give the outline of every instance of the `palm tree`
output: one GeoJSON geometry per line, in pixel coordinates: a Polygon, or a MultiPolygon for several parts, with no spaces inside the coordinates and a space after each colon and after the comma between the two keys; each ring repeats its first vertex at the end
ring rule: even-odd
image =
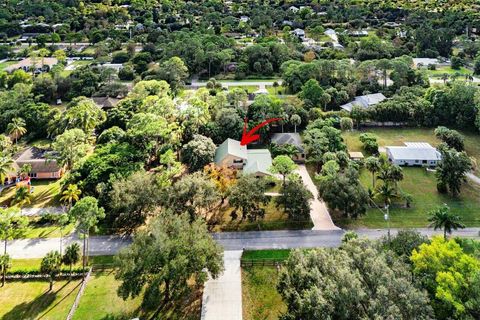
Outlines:
{"type": "Polygon", "coordinates": [[[301,124],[301,117],[299,115],[295,114],[291,116],[290,121],[292,125],[293,123],[294,127],[294,131],[296,134],[297,130],[297,126],[301,124]]]}
{"type": "Polygon", "coordinates": [[[82,192],[79,188],[78,190],[78,186],[74,184],[69,184],[67,188],[67,189],[62,192],[62,197],[59,199],[63,202],[67,204],[69,209],[71,208],[73,204],[79,200],[79,197],[82,192]]]}
{"type": "Polygon", "coordinates": [[[0,182],[3,186],[9,173],[13,171],[13,165],[14,161],[9,157],[0,157],[0,182]]]}
{"type": "Polygon", "coordinates": [[[15,140],[15,144],[17,144],[18,138],[19,138],[24,135],[27,131],[26,127],[25,129],[26,124],[24,119],[20,118],[13,118],[11,124],[10,122],[7,126],[7,133],[13,136],[15,140]]]}
{"type": "Polygon", "coordinates": [[[395,188],[389,184],[387,183],[383,183],[382,185],[377,188],[377,190],[376,194],[381,196],[384,200],[384,202],[385,206],[389,206],[391,204],[392,200],[392,199],[397,197],[397,193],[395,188]]]}
{"type": "Polygon", "coordinates": [[[66,248],[65,253],[62,258],[62,262],[70,267],[70,278],[72,271],[73,265],[79,262],[81,254],[80,253],[80,248],[79,244],[75,242],[70,245],[66,248]]]}
{"type": "Polygon", "coordinates": [[[429,226],[434,228],[434,230],[440,229],[444,229],[444,239],[447,240],[447,233],[451,234],[453,230],[462,229],[466,226],[461,222],[461,218],[457,215],[450,212],[450,208],[446,205],[444,205],[431,212],[428,221],[431,222],[429,226]]]}
{"type": "Polygon", "coordinates": [[[27,204],[31,204],[32,196],[29,190],[26,186],[21,186],[19,187],[18,187],[15,193],[14,197],[12,201],[12,205],[17,205],[21,207],[27,204]]]}
{"type": "Polygon", "coordinates": [[[365,162],[365,166],[370,173],[371,171],[372,177],[372,187],[375,188],[376,179],[375,178],[376,172],[377,172],[381,169],[381,165],[379,159],[375,157],[371,156],[372,157],[368,157],[365,162]]]}

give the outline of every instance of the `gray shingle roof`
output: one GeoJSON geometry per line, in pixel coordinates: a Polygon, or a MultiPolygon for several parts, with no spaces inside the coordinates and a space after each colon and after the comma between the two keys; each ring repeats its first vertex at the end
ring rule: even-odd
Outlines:
{"type": "Polygon", "coordinates": [[[276,133],[271,137],[271,142],[276,144],[279,145],[284,145],[289,144],[293,145],[297,148],[298,152],[302,153],[305,151],[304,150],[301,137],[299,133],[276,133]]]}
{"type": "Polygon", "coordinates": [[[366,109],[367,108],[371,106],[379,103],[386,99],[386,97],[381,93],[374,93],[376,94],[371,94],[360,96],[355,97],[354,101],[348,103],[341,106],[339,107],[350,112],[355,105],[359,106],[366,109]]]}

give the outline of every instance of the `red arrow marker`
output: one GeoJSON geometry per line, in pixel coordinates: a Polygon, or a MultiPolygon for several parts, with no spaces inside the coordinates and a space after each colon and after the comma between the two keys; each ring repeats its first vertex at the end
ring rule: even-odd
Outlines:
{"type": "Polygon", "coordinates": [[[245,121],[241,143],[240,141],[241,146],[247,145],[259,139],[260,135],[259,134],[255,134],[256,131],[270,123],[273,122],[281,120],[281,118],[272,118],[265,121],[259,124],[253,128],[247,133],[248,121],[247,117],[246,119],[245,117],[245,121]]]}

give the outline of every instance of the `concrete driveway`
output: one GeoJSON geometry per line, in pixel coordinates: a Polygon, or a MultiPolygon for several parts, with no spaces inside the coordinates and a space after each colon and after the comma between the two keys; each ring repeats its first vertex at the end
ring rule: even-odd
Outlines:
{"type": "Polygon", "coordinates": [[[336,226],[335,226],[332,220],[325,203],[319,199],[318,192],[317,188],[310,176],[307,170],[305,165],[300,165],[296,171],[301,177],[305,185],[310,192],[314,195],[314,199],[311,201],[310,206],[311,209],[310,214],[311,219],[314,225],[313,230],[341,230],[336,226]]]}
{"type": "Polygon", "coordinates": [[[242,296],[240,260],[242,255],[242,250],[238,251],[224,251],[224,263],[225,269],[222,275],[217,279],[210,279],[205,284],[202,300],[202,305],[201,320],[242,320],[242,296]]]}

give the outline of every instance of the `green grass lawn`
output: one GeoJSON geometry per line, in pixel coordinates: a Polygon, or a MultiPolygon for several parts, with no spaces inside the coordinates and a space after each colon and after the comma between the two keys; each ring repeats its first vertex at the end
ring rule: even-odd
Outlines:
{"type": "Polygon", "coordinates": [[[445,67],[439,67],[438,66],[436,70],[431,70],[425,69],[427,73],[430,77],[439,78],[440,78],[445,74],[452,75],[457,73],[463,75],[472,74],[472,72],[464,67],[460,67],[460,69],[456,70],[448,66],[443,66],[445,67]]]}
{"type": "MultiPolygon", "coordinates": [[[[472,183],[465,184],[459,197],[455,198],[448,195],[438,193],[436,187],[436,180],[434,172],[428,172],[423,168],[404,168],[404,179],[399,185],[402,190],[412,195],[414,200],[411,208],[403,208],[403,203],[399,201],[393,205],[390,211],[390,221],[392,227],[428,227],[428,212],[444,204],[448,204],[455,213],[459,214],[467,226],[480,226],[480,187],[472,183]]],[[[407,141],[414,142],[428,142],[435,146],[440,142],[435,137],[432,129],[388,129],[377,128],[365,130],[378,136],[379,146],[400,145],[407,141]]],[[[368,210],[367,214],[357,220],[349,220],[340,218],[337,213],[332,213],[335,220],[340,226],[357,227],[383,228],[387,226],[382,212],[373,208],[368,210]]],[[[466,137],[465,145],[468,154],[480,160],[480,136],[475,134],[462,132],[466,137]]],[[[361,132],[355,131],[342,134],[350,151],[363,151],[358,137],[361,132]]],[[[372,188],[372,176],[367,170],[362,170],[360,178],[363,185],[367,188],[372,188]]]]}
{"type": "Polygon", "coordinates": [[[130,299],[125,301],[119,297],[116,292],[120,282],[115,280],[113,269],[108,269],[93,272],[82,297],[73,319],[131,319],[137,317],[141,311],[139,309],[141,302],[140,296],[134,299],[130,299]]]}
{"type": "MultiPolygon", "coordinates": [[[[436,138],[434,134],[434,128],[370,128],[365,130],[359,131],[344,132],[343,137],[348,147],[349,151],[362,151],[362,145],[358,138],[361,133],[367,132],[375,134],[378,138],[379,146],[383,147],[389,145],[396,146],[400,146],[404,145],[404,142],[427,142],[436,147],[441,141],[436,138]]],[[[465,149],[469,156],[474,158],[480,166],[480,134],[472,132],[464,131],[459,130],[461,134],[465,136],[465,149]]],[[[477,175],[480,175],[480,171],[477,167],[477,175]]]]}
{"type": "Polygon", "coordinates": [[[266,86],[266,88],[270,95],[278,95],[280,91],[282,93],[280,94],[285,94],[285,89],[284,87],[279,85],[280,86],[275,87],[271,86],[266,86]]]}
{"type": "Polygon", "coordinates": [[[229,86],[228,89],[231,90],[235,88],[237,88],[245,90],[249,93],[253,93],[260,89],[259,88],[258,86],[253,86],[249,85],[247,86],[229,86]]]}
{"type": "Polygon", "coordinates": [[[28,229],[24,235],[24,238],[56,238],[62,235],[64,236],[68,235],[74,231],[75,225],[72,223],[64,227],[63,230],[60,230],[59,226],[55,224],[38,224],[38,219],[40,218],[34,217],[36,218],[31,218],[28,229]]]}
{"type": "Polygon", "coordinates": [[[306,221],[293,221],[289,220],[287,215],[281,208],[277,208],[272,200],[265,208],[266,212],[264,218],[254,222],[244,221],[240,221],[240,215],[236,220],[232,219],[231,214],[233,210],[232,208],[223,208],[219,214],[218,220],[214,227],[214,231],[244,231],[267,230],[299,229],[310,229],[314,226],[310,219],[306,221]]]}
{"type": "Polygon", "coordinates": [[[291,250],[289,249],[275,249],[271,250],[247,250],[243,252],[242,256],[242,260],[285,260],[287,259],[289,255],[291,250]]]}
{"type": "Polygon", "coordinates": [[[19,61],[7,61],[0,63],[0,70],[4,70],[5,68],[9,66],[17,63],[19,61]]]}
{"type": "Polygon", "coordinates": [[[64,320],[68,314],[77,293],[80,287],[81,281],[59,281],[54,283],[53,291],[49,292],[49,285],[48,281],[11,281],[6,283],[5,287],[0,289],[0,318],[4,320],[37,319],[53,320],[55,319],[64,320]]]}
{"type": "MultiPolygon", "coordinates": [[[[32,185],[34,189],[33,196],[30,204],[24,206],[27,207],[40,208],[44,207],[57,206],[59,205],[58,196],[60,192],[60,180],[32,180],[32,185]]],[[[0,205],[9,205],[17,189],[14,186],[4,190],[0,194],[0,205]]]]}
{"type": "Polygon", "coordinates": [[[274,267],[251,267],[242,269],[242,295],[243,317],[244,320],[269,320],[278,319],[280,314],[286,311],[286,306],[276,289],[278,278],[278,270],[274,267]]]}

